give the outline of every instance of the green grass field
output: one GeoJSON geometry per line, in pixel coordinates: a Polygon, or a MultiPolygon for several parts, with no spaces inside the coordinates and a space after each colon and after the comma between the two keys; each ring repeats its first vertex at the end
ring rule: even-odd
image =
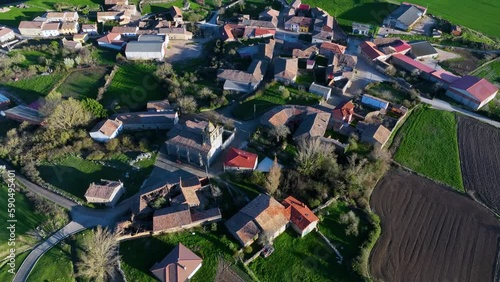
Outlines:
{"type": "MultiPolygon", "coordinates": [[[[398,162],[410,168],[431,178],[451,186],[460,191],[464,191],[460,167],[459,159],[457,135],[457,123],[455,114],[448,112],[421,108],[414,111],[403,126],[398,132],[396,139],[401,140],[399,147],[396,152],[394,159],[398,162]]],[[[395,141],[396,144],[400,142],[395,141]]]]}
{"type": "MultiPolygon", "coordinates": [[[[193,230],[184,232],[165,234],[157,236],[125,241],[120,244],[120,253],[122,257],[122,268],[125,273],[127,281],[133,281],[150,282],[158,281],[152,275],[149,270],[155,263],[160,261],[180,242],[191,250],[203,259],[203,263],[200,269],[193,277],[190,281],[197,282],[213,281],[216,273],[218,257],[220,256],[229,261],[234,261],[231,257],[232,251],[227,247],[231,244],[236,247],[236,243],[231,241],[219,232],[213,232],[209,233],[202,230],[193,230]]],[[[222,229],[225,227],[219,224],[218,229],[222,229]]]]}
{"type": "MultiPolygon", "coordinates": [[[[10,268],[7,264],[3,264],[3,263],[4,262],[0,263],[0,281],[12,281],[14,276],[12,274],[8,272],[10,268]]],[[[30,251],[24,251],[26,252],[16,254],[16,260],[15,258],[16,264],[16,272],[20,266],[25,259],[28,255],[30,251]]]]}
{"type": "Polygon", "coordinates": [[[310,105],[317,104],[321,98],[317,95],[295,89],[295,88],[288,87],[290,94],[289,99],[285,100],[279,92],[280,84],[276,83],[264,91],[264,92],[261,96],[256,95],[238,105],[233,111],[233,113],[237,118],[246,120],[254,117],[254,108],[256,117],[257,116],[267,111],[273,107],[279,105],[289,104],[302,105],[310,105]]]}
{"type": "Polygon", "coordinates": [[[120,67],[120,68],[116,73],[108,89],[100,102],[107,108],[118,111],[139,110],[145,110],[146,103],[150,100],[156,100],[165,98],[167,94],[162,88],[160,84],[156,79],[153,74],[155,70],[155,65],[143,63],[132,63],[120,67]]]}
{"type": "Polygon", "coordinates": [[[57,89],[58,92],[62,93],[64,97],[72,97],[77,99],[92,98],[96,99],[99,87],[103,86],[105,83],[104,77],[108,70],[104,68],[91,68],[93,69],[88,69],[76,71],[72,72],[65,80],[57,89]]]}
{"type": "Polygon", "coordinates": [[[10,82],[3,85],[9,88],[9,90],[16,94],[16,96],[23,100],[24,102],[29,103],[36,101],[38,98],[46,96],[53,88],[65,75],[61,73],[52,73],[54,74],[43,76],[39,75],[31,78],[26,79],[22,79],[14,82],[10,82]]]}
{"type": "Polygon", "coordinates": [[[500,59],[496,59],[490,63],[477,69],[470,74],[473,75],[484,78],[488,80],[493,83],[500,85],[500,59]]]}
{"type": "Polygon", "coordinates": [[[67,281],[69,282],[76,281],[74,277],[74,272],[72,258],[71,247],[68,243],[64,243],[68,240],[60,243],[52,248],[43,255],[36,264],[28,277],[27,281],[31,282],[42,281],[67,281]]]}
{"type": "Polygon", "coordinates": [[[150,174],[155,161],[145,161],[141,164],[141,169],[138,171],[133,170],[119,155],[113,161],[107,161],[112,167],[102,165],[76,157],[71,156],[51,164],[45,163],[38,167],[41,176],[44,180],[58,188],[63,190],[79,198],[84,199],[84,195],[88,187],[91,182],[97,182],[102,179],[115,180],[121,180],[127,190],[127,196],[132,195],[138,191],[143,182],[150,174]],[[129,177],[125,177],[128,171],[129,177]]]}

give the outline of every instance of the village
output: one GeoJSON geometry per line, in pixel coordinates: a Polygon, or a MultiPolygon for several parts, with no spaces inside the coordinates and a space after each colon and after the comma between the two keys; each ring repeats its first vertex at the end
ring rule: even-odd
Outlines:
{"type": "MultiPolygon", "coordinates": [[[[21,21],[18,26],[0,26],[0,45],[3,57],[34,42],[53,43],[70,54],[72,68],[85,69],[85,63],[77,63],[86,48],[112,54],[111,70],[92,107],[107,113],[64,128],[73,133],[59,148],[65,150],[88,137],[93,141],[76,153],[95,165],[116,166],[116,160],[94,156],[109,154],[137,135],[138,146],[128,145],[123,154],[138,153],[131,170],[124,173],[101,173],[98,177],[78,182],[85,189],[73,194],[69,186],[62,192],[54,185],[28,177],[29,184],[43,187],[88,209],[85,213],[120,214],[106,222],[123,246],[161,236],[188,234],[220,237],[227,242],[236,266],[222,271],[221,264],[215,265],[211,251],[186,240],[171,241],[169,250],[156,250],[155,263],[133,268],[129,255],[122,255],[122,277],[132,273],[162,281],[185,281],[216,272],[216,281],[247,281],[247,274],[254,280],[262,260],[278,259],[283,244],[273,244],[279,237],[290,236],[295,240],[318,240],[339,265],[350,269],[355,260],[367,261],[373,244],[363,244],[359,257],[335,239],[326,223],[339,209],[345,211],[342,227],[356,231],[339,231],[350,239],[355,232],[371,239],[376,229],[369,205],[370,194],[377,182],[390,167],[389,147],[412,111],[441,105],[435,99],[447,101],[458,111],[471,116],[496,99],[498,87],[487,79],[472,75],[460,75],[444,69],[439,63],[454,57],[453,53],[425,40],[404,40],[409,33],[438,38],[443,32],[427,25],[435,19],[427,15],[427,7],[404,2],[385,17],[382,26],[353,22],[351,32],[344,31],[335,16],[318,7],[296,1],[289,3],[284,0],[270,3],[262,10],[253,10],[243,1],[228,3],[202,20],[188,20],[187,13],[193,14],[190,0],[181,7],[172,6],[162,11],[143,15],[137,5],[126,0],[104,0],[99,11],[84,14],[76,11],[47,11],[45,15],[21,21]],[[152,67],[155,83],[142,78],[141,94],[131,85],[131,92],[120,92],[121,97],[130,95],[134,102],[124,103],[122,97],[105,104],[102,99],[120,67],[136,63],[152,67]],[[142,168],[134,165],[145,161],[152,162],[146,176],[137,177],[142,168]],[[190,60],[206,68],[191,71],[190,60]],[[202,97],[186,95],[188,90],[194,93],[206,92],[202,97]],[[157,93],[157,83],[169,91],[157,93]]],[[[56,104],[47,112],[47,104],[73,99],[57,93],[25,102],[13,90],[0,88],[0,122],[14,121],[19,129],[53,128],[56,104]]],[[[24,262],[13,281],[26,281],[35,263],[24,262]]],[[[50,77],[57,75],[50,66],[33,76],[50,77]]],[[[11,160],[7,152],[2,154],[2,163],[22,164],[22,159],[11,160]]],[[[45,166],[58,160],[47,157],[47,161],[39,160],[33,166],[45,166]]],[[[348,278],[364,277],[363,273],[349,270],[348,278]]],[[[454,25],[451,36],[460,36],[461,28],[454,25]]],[[[89,220],[84,229],[97,226],[89,220]]],[[[23,79],[21,74],[11,80],[23,79]]]]}

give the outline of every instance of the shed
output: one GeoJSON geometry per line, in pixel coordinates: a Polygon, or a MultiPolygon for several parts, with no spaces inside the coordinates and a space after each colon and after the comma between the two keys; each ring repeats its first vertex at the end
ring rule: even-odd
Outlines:
{"type": "Polygon", "coordinates": [[[309,88],[309,92],[320,96],[324,98],[323,99],[327,100],[330,99],[332,89],[329,87],[320,85],[313,82],[309,88]]]}
{"type": "Polygon", "coordinates": [[[389,102],[379,98],[366,94],[362,96],[362,98],[361,102],[364,104],[373,108],[386,110],[388,108],[389,104],[389,102]]]}

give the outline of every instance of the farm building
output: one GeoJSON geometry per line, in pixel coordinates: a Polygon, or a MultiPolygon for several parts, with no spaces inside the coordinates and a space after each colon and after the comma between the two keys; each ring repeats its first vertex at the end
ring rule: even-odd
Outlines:
{"type": "Polygon", "coordinates": [[[430,58],[438,56],[438,53],[436,49],[432,46],[430,42],[426,41],[422,41],[418,42],[410,43],[411,49],[410,53],[415,59],[419,59],[430,58]]]}
{"type": "Polygon", "coordinates": [[[250,65],[247,71],[236,70],[232,69],[226,69],[220,70],[217,76],[217,80],[224,81],[223,89],[233,91],[247,93],[252,91],[256,89],[260,84],[263,79],[268,67],[268,63],[265,61],[254,59],[250,65]]]}
{"type": "Polygon", "coordinates": [[[158,60],[162,60],[165,56],[166,51],[168,42],[168,36],[152,35],[140,35],[137,41],[132,41],[128,43],[125,50],[125,54],[127,59],[134,60],[151,60],[155,59],[158,60]]]}
{"type": "Polygon", "coordinates": [[[258,162],[258,155],[245,151],[234,148],[230,148],[227,153],[223,165],[224,171],[228,170],[235,171],[252,171],[256,169],[258,162]]]}
{"type": "Polygon", "coordinates": [[[389,106],[389,102],[379,98],[366,94],[365,93],[362,97],[361,103],[376,109],[382,109],[387,110],[388,106],[389,106]]]}
{"type": "Polygon", "coordinates": [[[220,220],[221,218],[220,210],[218,208],[214,208],[197,212],[191,212],[188,204],[175,204],[155,211],[153,215],[153,232],[157,233],[177,231],[190,228],[201,225],[206,223],[213,222],[220,220]]]}
{"type": "Polygon", "coordinates": [[[180,243],[161,261],[152,266],[150,270],[157,279],[162,282],[184,282],[190,280],[193,276],[202,266],[202,259],[190,250],[180,243]]]}
{"type": "Polygon", "coordinates": [[[393,64],[402,68],[409,72],[418,72],[419,75],[425,79],[426,79],[430,80],[431,74],[431,73],[435,71],[433,68],[426,65],[405,55],[401,54],[395,54],[390,58],[392,58],[392,62],[393,64]]]}
{"type": "Polygon", "coordinates": [[[108,120],[100,122],[90,131],[90,134],[91,138],[97,141],[102,142],[106,142],[116,137],[120,132],[123,128],[123,125],[121,121],[117,119],[108,119],[108,120]]]}
{"type": "Polygon", "coordinates": [[[15,120],[21,122],[27,122],[31,124],[42,125],[44,124],[44,116],[38,111],[32,108],[25,106],[20,105],[15,107],[14,107],[4,111],[0,112],[1,115],[13,120],[15,120]]]}
{"type": "Polygon", "coordinates": [[[177,124],[178,120],[178,115],[177,111],[173,110],[165,110],[167,111],[155,112],[134,112],[118,114],[114,114],[113,118],[123,123],[123,129],[132,131],[151,130],[167,130],[173,128],[177,124]]]}
{"type": "Polygon", "coordinates": [[[360,23],[354,22],[352,24],[352,30],[353,34],[362,35],[370,35],[371,29],[372,29],[371,26],[372,25],[360,23]]]}
{"type": "Polygon", "coordinates": [[[125,190],[122,182],[119,181],[101,180],[101,182],[96,184],[97,183],[91,183],[85,194],[85,197],[88,203],[104,204],[107,206],[114,206],[123,194],[124,194],[125,190]]]}
{"type": "Polygon", "coordinates": [[[299,126],[293,135],[293,139],[297,141],[304,138],[308,139],[318,137],[320,138],[324,136],[328,126],[331,114],[326,112],[319,112],[317,113],[307,114],[302,120],[299,126]]]}
{"type": "Polygon", "coordinates": [[[166,99],[164,100],[158,100],[150,101],[148,102],[146,107],[148,112],[161,112],[168,111],[172,109],[170,104],[168,100],[166,99]]]}
{"type": "Polygon", "coordinates": [[[373,145],[377,145],[383,147],[388,140],[391,134],[391,131],[382,125],[369,124],[364,122],[359,122],[355,128],[361,133],[360,141],[373,145]]]}
{"type": "Polygon", "coordinates": [[[11,29],[7,28],[4,28],[0,29],[0,43],[6,42],[11,40],[15,38],[15,34],[14,33],[11,29]]]}
{"type": "Polygon", "coordinates": [[[250,244],[262,233],[266,235],[271,242],[273,240],[285,231],[289,221],[289,217],[288,217],[284,206],[269,195],[259,194],[259,195],[228,220],[225,223],[226,226],[230,233],[239,241],[241,245],[246,246],[250,244]]]}
{"type": "Polygon", "coordinates": [[[18,27],[20,34],[24,36],[39,36],[43,33],[41,33],[44,22],[38,21],[21,21],[18,27]]]}
{"type": "Polygon", "coordinates": [[[447,89],[449,86],[451,84],[457,80],[460,79],[460,76],[457,76],[450,72],[449,72],[442,69],[434,71],[431,75],[430,80],[437,83],[440,83],[444,89],[447,89]]]}
{"type": "Polygon", "coordinates": [[[388,57],[386,55],[380,51],[374,43],[369,41],[363,41],[358,47],[358,52],[361,57],[366,61],[369,63],[374,63],[375,60],[384,60],[388,57]]]}
{"type": "Polygon", "coordinates": [[[286,210],[288,216],[289,216],[292,228],[303,237],[315,229],[320,219],[303,203],[291,196],[290,196],[281,201],[286,210]]]}
{"type": "Polygon", "coordinates": [[[329,87],[320,85],[313,82],[310,86],[309,88],[309,92],[320,96],[324,99],[327,100],[330,98],[332,89],[329,87]]]}
{"type": "Polygon", "coordinates": [[[4,107],[8,105],[11,102],[9,98],[1,94],[0,95],[0,107],[4,107]]]}
{"type": "Polygon", "coordinates": [[[277,58],[275,61],[274,66],[274,79],[281,82],[285,84],[289,84],[294,83],[297,77],[298,69],[298,59],[277,58]]]}
{"type": "Polygon", "coordinates": [[[378,50],[387,55],[390,55],[396,53],[405,54],[411,50],[411,45],[409,44],[405,41],[398,38],[376,38],[373,43],[375,44],[378,50]]]}
{"type": "Polygon", "coordinates": [[[485,105],[494,98],[498,92],[498,88],[485,79],[473,76],[467,75],[451,83],[446,93],[446,95],[459,102],[475,110],[477,110],[485,105]]]}
{"type": "Polygon", "coordinates": [[[424,16],[427,10],[425,7],[418,6],[408,3],[403,3],[387,17],[384,19],[383,24],[388,27],[398,29],[405,31],[409,29],[423,16],[424,16]]]}
{"type": "Polygon", "coordinates": [[[111,48],[111,49],[120,50],[125,46],[126,42],[121,39],[121,34],[113,33],[108,33],[108,34],[98,39],[97,40],[98,45],[102,47],[111,48]]]}

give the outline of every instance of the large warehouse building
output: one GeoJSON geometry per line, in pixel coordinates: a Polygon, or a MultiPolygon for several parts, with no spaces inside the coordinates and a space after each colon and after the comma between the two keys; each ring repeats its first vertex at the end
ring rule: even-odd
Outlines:
{"type": "Polygon", "coordinates": [[[477,110],[485,105],[493,99],[498,92],[498,88],[485,79],[467,75],[452,83],[447,90],[446,95],[463,104],[475,110],[477,110]]]}
{"type": "Polygon", "coordinates": [[[127,44],[125,52],[127,59],[132,60],[161,60],[165,57],[168,41],[169,40],[168,36],[152,35],[140,35],[137,41],[132,41],[127,44]]]}

